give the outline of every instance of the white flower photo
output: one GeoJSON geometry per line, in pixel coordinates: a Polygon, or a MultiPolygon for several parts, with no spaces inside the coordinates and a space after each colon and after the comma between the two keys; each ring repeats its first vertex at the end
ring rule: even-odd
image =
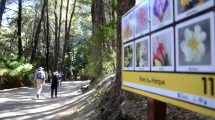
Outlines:
{"type": "Polygon", "coordinates": [[[135,59],[135,70],[148,71],[150,70],[150,45],[149,36],[145,37],[139,39],[135,41],[135,56],[136,54],[135,59]]]}
{"type": "Polygon", "coordinates": [[[194,31],[190,30],[192,29],[187,28],[185,29],[184,34],[185,40],[182,41],[180,45],[180,48],[183,53],[184,53],[186,63],[187,62],[193,62],[197,63],[201,61],[203,56],[204,56],[205,52],[205,47],[206,47],[204,43],[205,39],[206,41],[206,36],[207,36],[205,32],[203,31],[202,30],[200,25],[196,25],[195,27],[194,25],[194,31]]]}
{"type": "Polygon", "coordinates": [[[215,13],[211,12],[204,15],[200,16],[180,24],[176,26],[176,70],[178,71],[199,72],[215,72],[215,55],[214,46],[215,48],[214,41],[214,14],[215,13]]]}

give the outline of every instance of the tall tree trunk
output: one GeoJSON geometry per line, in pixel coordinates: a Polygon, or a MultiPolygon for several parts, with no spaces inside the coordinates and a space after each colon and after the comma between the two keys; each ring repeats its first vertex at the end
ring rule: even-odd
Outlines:
{"type": "MultiPolygon", "coordinates": [[[[55,51],[54,70],[60,69],[58,67],[60,51],[60,41],[61,29],[61,25],[62,21],[61,20],[62,16],[62,12],[63,0],[61,0],[60,7],[60,13],[58,14],[60,14],[59,18],[59,22],[57,23],[57,19],[56,20],[56,24],[55,22],[56,26],[56,29],[55,30],[57,34],[57,39],[55,39],[55,50],[53,51],[55,51]],[[59,23],[59,26],[58,24],[59,23]]],[[[55,18],[57,18],[57,15],[55,12],[56,17],[55,15],[55,18]]],[[[57,3],[55,3],[56,5],[57,7],[57,3]]]]}
{"type": "MultiPolygon", "coordinates": [[[[69,43],[70,36],[70,32],[71,28],[72,18],[73,18],[76,6],[76,0],[74,0],[73,7],[70,17],[69,22],[69,27],[68,24],[68,8],[66,8],[66,14],[65,29],[65,38],[63,50],[62,63],[61,67],[63,68],[61,68],[62,70],[65,66],[65,57],[67,50],[69,53],[68,49],[69,51],[68,45],[71,45],[69,44],[70,42],[69,43]]],[[[69,0],[67,2],[67,7],[70,7],[68,6],[69,4],[69,0]]]]}
{"type": "Polygon", "coordinates": [[[69,38],[69,35],[71,28],[72,19],[74,15],[76,6],[76,1],[78,0],[74,0],[73,7],[73,9],[70,16],[68,29],[67,31],[67,35],[69,38]]]}
{"type": "Polygon", "coordinates": [[[65,40],[66,42],[67,31],[68,25],[67,27],[68,21],[68,15],[69,5],[69,1],[71,0],[67,0],[66,12],[65,17],[65,40]]]}
{"type": "MultiPolygon", "coordinates": [[[[92,18],[93,30],[93,34],[92,32],[93,36],[94,36],[100,32],[101,32],[101,26],[105,24],[105,18],[104,5],[103,0],[92,0],[91,12],[92,18]]],[[[103,47],[102,49],[104,38],[105,37],[100,37],[102,38],[96,38],[96,40],[97,44],[95,46],[93,52],[92,50],[93,54],[93,56],[92,54],[94,60],[92,60],[96,62],[95,67],[94,71],[98,78],[99,77],[102,75],[103,69],[102,59],[102,55],[103,47]]]]}
{"type": "Polygon", "coordinates": [[[67,0],[66,12],[65,17],[65,32],[64,41],[63,50],[62,57],[61,70],[63,70],[64,73],[65,71],[64,70],[65,58],[67,47],[68,42],[66,41],[68,41],[67,38],[67,30],[68,16],[69,4],[69,0],[67,0]]]}
{"type": "Polygon", "coordinates": [[[0,26],[1,28],[2,18],[3,14],[5,9],[6,1],[7,0],[1,0],[0,3],[0,26]]]}
{"type": "MultiPolygon", "coordinates": [[[[112,0],[112,6],[111,4],[112,8],[112,12],[111,15],[112,13],[111,17],[112,15],[112,20],[114,24],[112,24],[112,28],[115,29],[116,15],[115,17],[116,11],[116,3],[117,5],[116,0],[112,0]]],[[[112,42],[112,47],[114,50],[115,52],[116,50],[116,40],[114,39],[112,39],[111,44],[112,42]]]]}
{"type": "Polygon", "coordinates": [[[54,10],[55,22],[55,33],[54,31],[55,36],[55,40],[54,45],[55,45],[54,50],[54,55],[53,66],[53,70],[56,71],[57,69],[58,64],[59,50],[58,45],[59,47],[58,43],[59,45],[58,38],[58,18],[56,10],[57,8],[57,0],[55,0],[54,10]]]}
{"type": "Polygon", "coordinates": [[[97,33],[101,31],[101,25],[104,25],[105,21],[105,16],[104,7],[103,9],[104,5],[103,0],[92,0],[92,4],[91,11],[92,18],[93,30],[93,34],[97,33]]]}
{"type": "Polygon", "coordinates": [[[118,95],[120,94],[121,82],[121,73],[122,65],[121,67],[122,63],[122,46],[121,31],[121,23],[122,15],[125,13],[131,8],[135,5],[135,0],[117,0],[118,7],[117,12],[117,64],[116,79],[116,94],[118,95]]]}
{"type": "Polygon", "coordinates": [[[49,39],[49,17],[48,4],[48,0],[46,0],[46,18],[47,16],[46,21],[46,65],[48,76],[48,82],[50,82],[49,73],[49,48],[50,44],[49,39]]]}
{"type": "Polygon", "coordinates": [[[42,7],[41,16],[37,26],[33,41],[34,43],[32,50],[31,56],[30,63],[33,63],[33,59],[34,60],[37,49],[38,44],[39,40],[39,35],[41,31],[41,25],[44,18],[45,7],[46,5],[46,0],[45,0],[43,6],[42,7]]]}
{"type": "Polygon", "coordinates": [[[18,29],[17,33],[18,39],[18,59],[20,59],[23,55],[22,41],[21,36],[21,30],[22,24],[21,26],[22,22],[22,0],[19,0],[18,3],[18,14],[17,25],[18,29]]]}

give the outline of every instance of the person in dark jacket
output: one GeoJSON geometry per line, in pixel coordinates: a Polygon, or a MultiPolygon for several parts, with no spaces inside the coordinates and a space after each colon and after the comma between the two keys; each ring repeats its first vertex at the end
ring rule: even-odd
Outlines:
{"type": "Polygon", "coordinates": [[[59,83],[59,73],[57,71],[53,73],[51,85],[51,98],[53,98],[53,94],[55,90],[55,97],[57,97],[57,91],[59,83]]]}

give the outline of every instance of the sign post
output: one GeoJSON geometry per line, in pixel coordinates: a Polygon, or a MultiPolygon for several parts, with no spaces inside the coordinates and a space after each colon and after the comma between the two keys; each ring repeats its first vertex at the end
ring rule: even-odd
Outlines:
{"type": "Polygon", "coordinates": [[[147,99],[147,103],[148,107],[147,106],[148,112],[148,120],[166,120],[166,103],[153,99],[148,97],[147,99]]]}
{"type": "Polygon", "coordinates": [[[148,103],[149,118],[153,120],[157,116],[162,115],[165,120],[166,103],[172,104],[186,109],[206,115],[211,117],[215,117],[215,4],[215,0],[210,0],[198,3],[198,1],[185,4],[181,4],[178,0],[166,0],[162,1],[152,0],[142,0],[125,14],[122,16],[122,46],[123,44],[122,59],[122,89],[148,97],[148,103]]]}

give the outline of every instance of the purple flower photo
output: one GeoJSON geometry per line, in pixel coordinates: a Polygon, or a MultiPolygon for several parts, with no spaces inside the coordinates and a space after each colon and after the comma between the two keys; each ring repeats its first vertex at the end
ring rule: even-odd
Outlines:
{"type": "Polygon", "coordinates": [[[150,5],[151,6],[152,6],[150,11],[151,19],[151,31],[153,31],[160,28],[165,27],[167,25],[171,24],[173,21],[173,0],[151,0],[150,5]]]}
{"type": "Polygon", "coordinates": [[[153,8],[153,12],[156,17],[161,21],[163,21],[163,18],[168,6],[169,6],[169,4],[168,0],[155,0],[155,2],[153,8]]]}

